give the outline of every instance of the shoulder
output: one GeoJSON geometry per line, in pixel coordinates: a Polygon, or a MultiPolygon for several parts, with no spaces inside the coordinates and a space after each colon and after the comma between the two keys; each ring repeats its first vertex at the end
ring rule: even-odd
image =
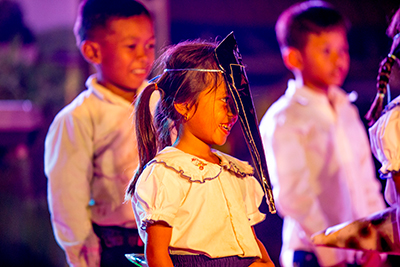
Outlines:
{"type": "Polygon", "coordinates": [[[236,158],[230,155],[229,155],[217,150],[213,150],[213,154],[214,152],[221,160],[221,161],[220,165],[225,169],[236,174],[237,175],[241,177],[249,176],[253,175],[254,171],[253,167],[246,161],[243,161],[236,158]]]}
{"type": "Polygon", "coordinates": [[[307,103],[305,99],[290,97],[284,95],[271,105],[271,106],[264,115],[259,124],[260,131],[263,136],[269,136],[283,132],[299,133],[303,133],[307,132],[314,127],[318,114],[315,110],[313,105],[307,103]]]}
{"type": "Polygon", "coordinates": [[[94,100],[91,98],[95,97],[87,90],[86,90],[82,92],[67,105],[56,115],[55,120],[58,120],[63,118],[72,117],[79,117],[82,115],[86,114],[90,108],[90,103],[94,100]]]}

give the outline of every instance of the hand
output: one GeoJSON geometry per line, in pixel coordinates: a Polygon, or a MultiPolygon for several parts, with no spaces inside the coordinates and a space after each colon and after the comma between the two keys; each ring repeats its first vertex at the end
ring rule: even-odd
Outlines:
{"type": "Polygon", "coordinates": [[[100,241],[98,237],[94,234],[93,234],[89,236],[89,237],[85,242],[81,250],[81,254],[85,261],[88,267],[99,267],[100,265],[100,241]]]}
{"type": "Polygon", "coordinates": [[[364,267],[378,267],[383,265],[382,260],[379,253],[375,251],[368,251],[364,253],[361,260],[361,266],[364,267]]]}

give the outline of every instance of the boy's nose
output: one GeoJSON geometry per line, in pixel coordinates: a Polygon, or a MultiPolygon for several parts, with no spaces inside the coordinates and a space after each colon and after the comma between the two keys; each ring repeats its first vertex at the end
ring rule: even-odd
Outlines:
{"type": "Polygon", "coordinates": [[[137,60],[146,61],[148,61],[151,56],[151,54],[152,52],[146,50],[148,49],[142,48],[140,49],[138,49],[136,55],[137,60]]]}

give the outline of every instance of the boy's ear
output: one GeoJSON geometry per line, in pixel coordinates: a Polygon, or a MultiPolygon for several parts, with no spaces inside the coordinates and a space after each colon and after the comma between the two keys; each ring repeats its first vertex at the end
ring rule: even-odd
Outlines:
{"type": "Polygon", "coordinates": [[[286,67],[291,71],[295,69],[300,70],[304,69],[303,68],[303,61],[301,53],[298,49],[292,47],[288,47],[288,48],[283,49],[282,54],[283,61],[286,67]]]}
{"type": "Polygon", "coordinates": [[[96,42],[88,40],[84,40],[80,46],[80,50],[85,59],[90,63],[95,64],[100,64],[101,62],[101,56],[100,45],[96,42]]]}

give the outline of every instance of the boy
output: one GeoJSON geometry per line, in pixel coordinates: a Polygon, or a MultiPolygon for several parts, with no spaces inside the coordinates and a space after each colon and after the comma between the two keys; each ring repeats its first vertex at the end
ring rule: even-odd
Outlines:
{"type": "Polygon", "coordinates": [[[260,123],[260,127],[278,211],[284,219],[282,238],[281,262],[283,266],[343,266],[356,260],[350,251],[315,247],[310,242],[311,235],[330,226],[359,218],[380,210],[385,207],[380,191],[380,185],[376,178],[367,136],[359,117],[357,109],[349,102],[348,97],[340,87],[343,83],[349,68],[349,58],[347,36],[347,26],[343,17],[327,3],[320,1],[309,1],[293,5],[281,14],[276,24],[276,33],[285,66],[294,74],[295,80],[290,80],[285,94],[271,106],[260,123]]]}
{"type": "Polygon", "coordinates": [[[155,57],[154,50],[155,40],[151,16],[143,5],[133,0],[86,0],[81,3],[74,31],[79,49],[86,61],[93,65],[96,71],[86,82],[87,88],[68,105],[57,114],[49,129],[45,143],[45,172],[48,179],[48,199],[54,233],[57,241],[65,252],[70,266],[133,266],[124,256],[124,253],[143,252],[143,244],[138,236],[134,215],[130,203],[123,203],[126,187],[132,177],[138,162],[138,155],[132,121],[133,103],[138,92],[147,84],[145,80],[150,71],[155,57]]]}

